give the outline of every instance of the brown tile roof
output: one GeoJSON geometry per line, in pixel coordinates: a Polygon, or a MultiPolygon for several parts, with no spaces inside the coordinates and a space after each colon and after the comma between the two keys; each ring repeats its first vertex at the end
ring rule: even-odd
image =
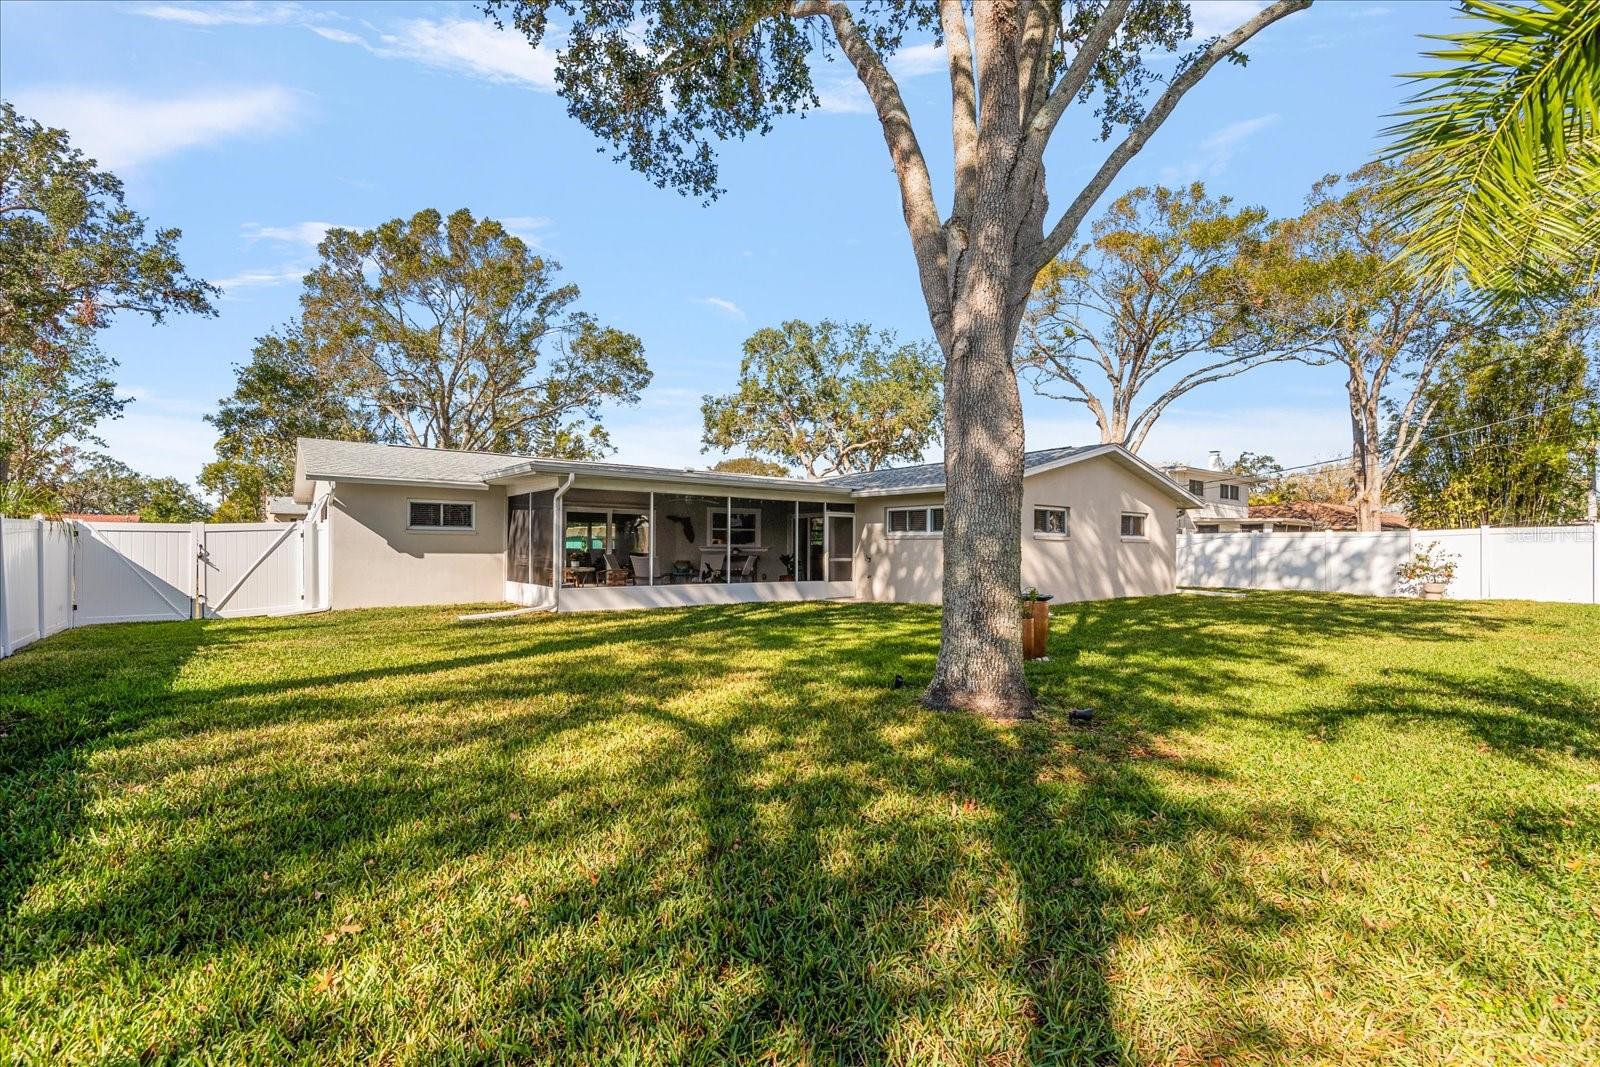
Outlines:
{"type": "MultiPolygon", "coordinates": [[[[1250,519],[1296,519],[1314,524],[1318,529],[1351,530],[1356,529],[1356,508],[1352,505],[1304,501],[1286,504],[1251,505],[1248,510],[1250,519]]],[[[1391,512],[1384,512],[1379,515],[1381,528],[1387,530],[1401,530],[1411,528],[1404,515],[1391,512]]]]}
{"type": "Polygon", "coordinates": [[[88,522],[123,523],[136,523],[141,521],[139,514],[108,514],[86,513],[68,513],[61,516],[65,519],[88,522]]]}

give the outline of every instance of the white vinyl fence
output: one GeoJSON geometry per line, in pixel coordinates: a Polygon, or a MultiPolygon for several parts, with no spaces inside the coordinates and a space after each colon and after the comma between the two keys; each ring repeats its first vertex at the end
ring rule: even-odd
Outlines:
{"type": "Polygon", "coordinates": [[[69,627],[128,621],[169,621],[201,618],[289,614],[320,610],[328,605],[328,523],[310,520],[287,524],[194,524],[98,523],[5,519],[0,524],[0,655],[9,655],[17,649],[69,627]]]}
{"type": "Polygon", "coordinates": [[[1600,604],[1600,525],[1393,531],[1378,533],[1331,531],[1304,534],[1218,533],[1180,535],[1178,546],[1178,585],[1191,587],[1311,590],[1390,596],[1402,594],[1395,570],[1419,549],[1433,546],[1456,564],[1456,574],[1445,595],[1457,599],[1522,599],[1600,604]]]}

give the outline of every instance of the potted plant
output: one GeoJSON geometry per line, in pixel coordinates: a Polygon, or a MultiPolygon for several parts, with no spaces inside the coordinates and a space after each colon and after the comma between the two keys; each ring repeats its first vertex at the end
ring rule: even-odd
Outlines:
{"type": "Polygon", "coordinates": [[[786,582],[791,582],[795,581],[795,572],[796,556],[793,554],[784,554],[779,557],[780,561],[784,567],[786,573],[778,580],[786,582]]]}
{"type": "Polygon", "coordinates": [[[1413,558],[1398,566],[1397,573],[1402,586],[1413,591],[1421,598],[1427,600],[1441,600],[1456,572],[1456,556],[1443,551],[1437,541],[1415,549],[1413,558]]]}
{"type": "Polygon", "coordinates": [[[1045,657],[1049,633],[1049,618],[1048,603],[1054,595],[1042,593],[1034,587],[1029,587],[1019,595],[1020,613],[1023,626],[1023,650],[1025,659],[1040,659],[1045,657]]]}

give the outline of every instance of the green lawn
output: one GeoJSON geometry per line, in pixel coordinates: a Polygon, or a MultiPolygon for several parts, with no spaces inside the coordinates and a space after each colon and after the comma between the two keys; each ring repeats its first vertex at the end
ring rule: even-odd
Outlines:
{"type": "Polygon", "coordinates": [[[455,623],[453,612],[414,610],[72,630],[0,665],[0,1062],[883,1061],[906,1063],[1594,1062],[1600,1039],[1600,609],[1564,605],[1418,603],[1288,593],[1241,598],[1177,597],[1058,607],[1049,661],[1028,668],[1048,710],[1016,728],[921,710],[914,701],[937,646],[934,609],[818,604],[455,623]],[[1066,718],[1077,705],[1098,711],[1088,728],[1066,718]]]}

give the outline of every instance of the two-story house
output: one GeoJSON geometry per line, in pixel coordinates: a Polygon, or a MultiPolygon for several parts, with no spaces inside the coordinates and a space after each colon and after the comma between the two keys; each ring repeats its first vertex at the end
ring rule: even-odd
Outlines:
{"type": "Polygon", "coordinates": [[[1252,516],[1249,504],[1250,493],[1255,483],[1253,479],[1224,469],[1220,451],[1212,450],[1208,467],[1200,467],[1179,463],[1164,464],[1161,469],[1176,482],[1204,502],[1204,507],[1183,512],[1179,521],[1179,532],[1193,533],[1293,531],[1312,528],[1312,524],[1288,516],[1268,518],[1252,516]]]}

